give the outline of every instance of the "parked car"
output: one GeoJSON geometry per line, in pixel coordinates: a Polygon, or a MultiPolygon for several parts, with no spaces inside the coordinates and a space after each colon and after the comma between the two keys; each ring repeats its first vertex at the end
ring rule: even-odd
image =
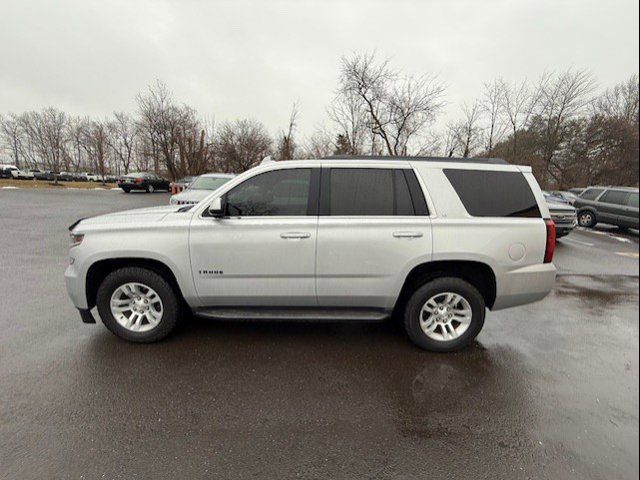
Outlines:
{"type": "Polygon", "coordinates": [[[172,182],[170,186],[172,194],[176,194],[186,189],[190,184],[197,176],[188,176],[172,182]]]}
{"type": "Polygon", "coordinates": [[[34,175],[31,171],[18,169],[16,168],[17,169],[12,169],[10,172],[13,179],[26,180],[32,180],[34,179],[34,175]]]}
{"type": "Polygon", "coordinates": [[[214,173],[210,174],[204,174],[193,179],[187,188],[181,192],[171,196],[170,201],[170,205],[193,205],[197,203],[208,196],[212,191],[216,190],[233,178],[233,174],[223,174],[214,173]]]}
{"type": "Polygon", "coordinates": [[[577,195],[569,191],[551,191],[550,193],[556,197],[562,198],[563,200],[572,205],[576,202],[575,201],[578,197],[577,195]]]}
{"type": "Polygon", "coordinates": [[[170,182],[167,180],[157,175],[150,173],[131,173],[122,177],[118,181],[118,185],[126,194],[133,190],[144,191],[148,193],[153,193],[154,191],[161,190],[170,191],[170,182]]]}
{"type": "Polygon", "coordinates": [[[135,342],[152,342],[165,337],[177,326],[183,305],[202,317],[217,319],[339,320],[380,321],[395,313],[402,318],[409,337],[420,348],[446,352],[469,345],[482,329],[486,309],[499,310],[541,300],[552,290],[557,272],[552,262],[555,245],[555,228],[546,203],[530,167],[520,167],[496,161],[399,157],[357,157],[345,159],[290,161],[265,163],[233,178],[194,207],[171,206],[140,209],[82,219],[71,226],[70,264],[65,272],[67,291],[85,323],[96,322],[90,311],[95,305],[104,324],[117,336],[135,342]]]}
{"type": "Polygon", "coordinates": [[[75,178],[73,173],[64,171],[62,171],[57,174],[58,181],[75,181],[75,178]]]}
{"type": "Polygon", "coordinates": [[[53,173],[49,171],[43,171],[38,169],[34,169],[30,171],[34,174],[34,178],[37,180],[46,181],[51,181],[55,178],[54,177],[53,173]]]}
{"type": "Polygon", "coordinates": [[[555,222],[556,230],[556,238],[559,239],[566,236],[572,232],[577,225],[577,214],[575,208],[561,197],[551,194],[545,192],[545,198],[550,211],[551,219],[555,222]]]}
{"type": "Polygon", "coordinates": [[[595,186],[588,188],[579,196],[574,205],[578,211],[578,222],[581,227],[593,227],[599,223],[604,223],[614,225],[624,229],[632,228],[639,229],[639,188],[619,187],[601,187],[595,186]]]}
{"type": "Polygon", "coordinates": [[[101,182],[103,181],[103,177],[101,175],[94,173],[86,173],[86,180],[90,182],[101,182]]]}
{"type": "Polygon", "coordinates": [[[10,179],[14,178],[12,172],[15,171],[19,170],[16,166],[10,165],[3,165],[0,169],[0,178],[10,179]]]}

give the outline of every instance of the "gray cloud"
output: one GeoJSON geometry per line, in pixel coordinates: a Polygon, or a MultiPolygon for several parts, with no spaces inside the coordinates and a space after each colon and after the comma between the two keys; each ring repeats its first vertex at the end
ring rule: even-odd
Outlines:
{"type": "Polygon", "coordinates": [[[2,0],[0,23],[0,112],[30,110],[52,105],[72,113],[105,116],[116,110],[133,111],[135,95],[158,77],[167,83],[178,99],[219,120],[249,117],[260,119],[274,131],[285,126],[293,100],[300,101],[302,131],[308,134],[315,125],[326,120],[325,109],[335,87],[340,55],[375,49],[382,55],[391,57],[395,66],[411,73],[437,72],[448,85],[447,98],[451,105],[477,96],[482,82],[500,75],[509,80],[534,79],[546,70],[563,70],[569,67],[590,69],[602,87],[609,86],[638,71],[638,1],[632,0],[433,1],[406,0],[318,1],[286,0],[264,1],[176,1],[2,0]]]}

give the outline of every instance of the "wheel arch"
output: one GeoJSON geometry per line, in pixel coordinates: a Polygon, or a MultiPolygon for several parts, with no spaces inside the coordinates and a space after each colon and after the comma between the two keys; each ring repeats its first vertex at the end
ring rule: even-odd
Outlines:
{"type": "Polygon", "coordinates": [[[496,276],[492,268],[488,265],[482,262],[466,260],[442,260],[422,263],[416,266],[410,271],[406,277],[395,305],[394,312],[403,306],[416,288],[428,281],[438,278],[447,276],[460,278],[466,281],[475,287],[483,297],[486,305],[489,309],[493,308],[496,298],[497,291],[496,276]]]}
{"type": "Polygon", "coordinates": [[[154,272],[160,275],[167,280],[174,289],[181,302],[186,304],[183,293],[176,276],[170,267],[161,261],[149,258],[127,257],[119,257],[99,260],[93,263],[88,269],[85,280],[85,288],[88,307],[93,308],[96,304],[97,291],[103,280],[112,272],[120,268],[129,267],[136,267],[145,268],[154,272]]]}

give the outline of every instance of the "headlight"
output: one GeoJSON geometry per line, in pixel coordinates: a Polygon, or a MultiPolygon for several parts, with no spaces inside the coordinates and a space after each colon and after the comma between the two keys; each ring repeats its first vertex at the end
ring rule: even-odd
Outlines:
{"type": "Polygon", "coordinates": [[[84,234],[80,234],[72,233],[70,235],[71,241],[70,248],[78,246],[81,244],[84,238],[84,234]]]}

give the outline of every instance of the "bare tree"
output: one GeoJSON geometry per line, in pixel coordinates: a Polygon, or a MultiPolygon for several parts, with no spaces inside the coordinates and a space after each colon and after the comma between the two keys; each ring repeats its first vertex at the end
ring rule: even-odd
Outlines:
{"type": "Polygon", "coordinates": [[[461,156],[465,158],[470,157],[480,143],[480,138],[481,130],[479,126],[481,107],[477,100],[470,106],[466,104],[462,105],[463,119],[449,127],[461,156]]]}
{"type": "Polygon", "coordinates": [[[503,83],[499,80],[483,83],[483,95],[481,103],[481,109],[483,114],[487,120],[487,127],[485,130],[485,143],[484,147],[489,157],[492,155],[494,146],[496,142],[500,141],[506,129],[506,125],[503,121],[503,83]]]}
{"type": "Polygon", "coordinates": [[[518,138],[520,131],[526,127],[539,102],[542,90],[546,82],[547,75],[543,75],[538,85],[533,89],[526,80],[519,84],[510,85],[500,79],[500,88],[502,91],[502,108],[507,119],[511,130],[512,157],[516,159],[518,155],[518,138]]]}
{"type": "Polygon", "coordinates": [[[625,81],[607,90],[594,101],[595,113],[610,117],[620,118],[637,125],[639,122],[639,79],[637,74],[634,74],[625,81]]]}
{"type": "Polygon", "coordinates": [[[239,120],[223,123],[217,137],[217,147],[216,151],[222,169],[227,172],[241,173],[256,165],[271,152],[272,141],[266,129],[262,123],[252,120],[239,120]]]}
{"type": "Polygon", "coordinates": [[[154,162],[154,171],[158,173],[161,161],[174,181],[179,175],[176,161],[178,148],[177,141],[177,135],[180,128],[187,126],[192,119],[192,111],[187,107],[181,107],[175,104],[172,94],[164,83],[158,81],[149,87],[146,93],[137,96],[141,132],[147,136],[148,144],[151,149],[150,153],[154,162]]]}
{"type": "Polygon", "coordinates": [[[542,153],[541,157],[543,173],[542,182],[547,185],[550,178],[561,184],[562,176],[567,167],[565,156],[557,155],[570,136],[569,122],[582,113],[593,100],[592,95],[595,88],[595,83],[590,73],[586,71],[573,71],[569,70],[558,75],[551,75],[541,83],[540,107],[535,126],[538,131],[542,153]]]}
{"type": "Polygon", "coordinates": [[[380,139],[388,155],[407,155],[414,139],[425,133],[426,128],[432,124],[443,105],[442,99],[444,87],[435,76],[424,76],[420,77],[402,76],[390,67],[388,60],[378,61],[373,54],[356,54],[349,58],[343,57],[339,86],[339,96],[345,101],[358,97],[367,116],[367,123],[372,136],[380,139]]]}
{"type": "Polygon", "coordinates": [[[115,112],[113,120],[108,124],[109,132],[107,140],[118,161],[116,164],[116,173],[120,173],[120,165],[122,169],[125,175],[129,173],[135,152],[136,142],[138,134],[138,130],[134,121],[129,115],[123,112],[115,112]]]}
{"type": "MultiPolygon", "coordinates": [[[[21,127],[32,143],[42,163],[57,174],[59,172],[65,155],[65,131],[67,126],[68,118],[65,113],[53,108],[47,108],[39,112],[29,112],[20,116],[20,121],[21,127]]],[[[57,184],[57,175],[55,175],[55,181],[57,184]]]]}
{"type": "Polygon", "coordinates": [[[337,96],[327,110],[328,116],[339,129],[338,135],[343,139],[344,144],[340,153],[355,155],[363,154],[365,150],[365,144],[371,132],[364,103],[361,98],[356,92],[350,91],[340,91],[337,96]]]}
{"type": "Polygon", "coordinates": [[[336,145],[333,139],[333,134],[323,127],[318,127],[308,139],[307,139],[303,148],[305,158],[313,159],[324,158],[336,153],[351,153],[349,152],[336,152],[336,145]]]}
{"type": "Polygon", "coordinates": [[[83,146],[87,153],[92,166],[101,179],[102,183],[105,184],[108,162],[108,147],[110,143],[109,136],[109,128],[107,123],[103,121],[91,121],[85,125],[83,142],[83,146]]]}
{"type": "Polygon", "coordinates": [[[287,160],[295,158],[295,154],[297,146],[293,136],[297,125],[298,107],[297,103],[294,102],[290,116],[287,130],[280,133],[278,139],[277,154],[277,158],[281,160],[287,160]]]}
{"type": "Polygon", "coordinates": [[[14,165],[18,168],[21,166],[20,157],[22,138],[22,133],[18,116],[12,113],[5,116],[0,115],[0,136],[10,151],[12,156],[14,165]]]}

